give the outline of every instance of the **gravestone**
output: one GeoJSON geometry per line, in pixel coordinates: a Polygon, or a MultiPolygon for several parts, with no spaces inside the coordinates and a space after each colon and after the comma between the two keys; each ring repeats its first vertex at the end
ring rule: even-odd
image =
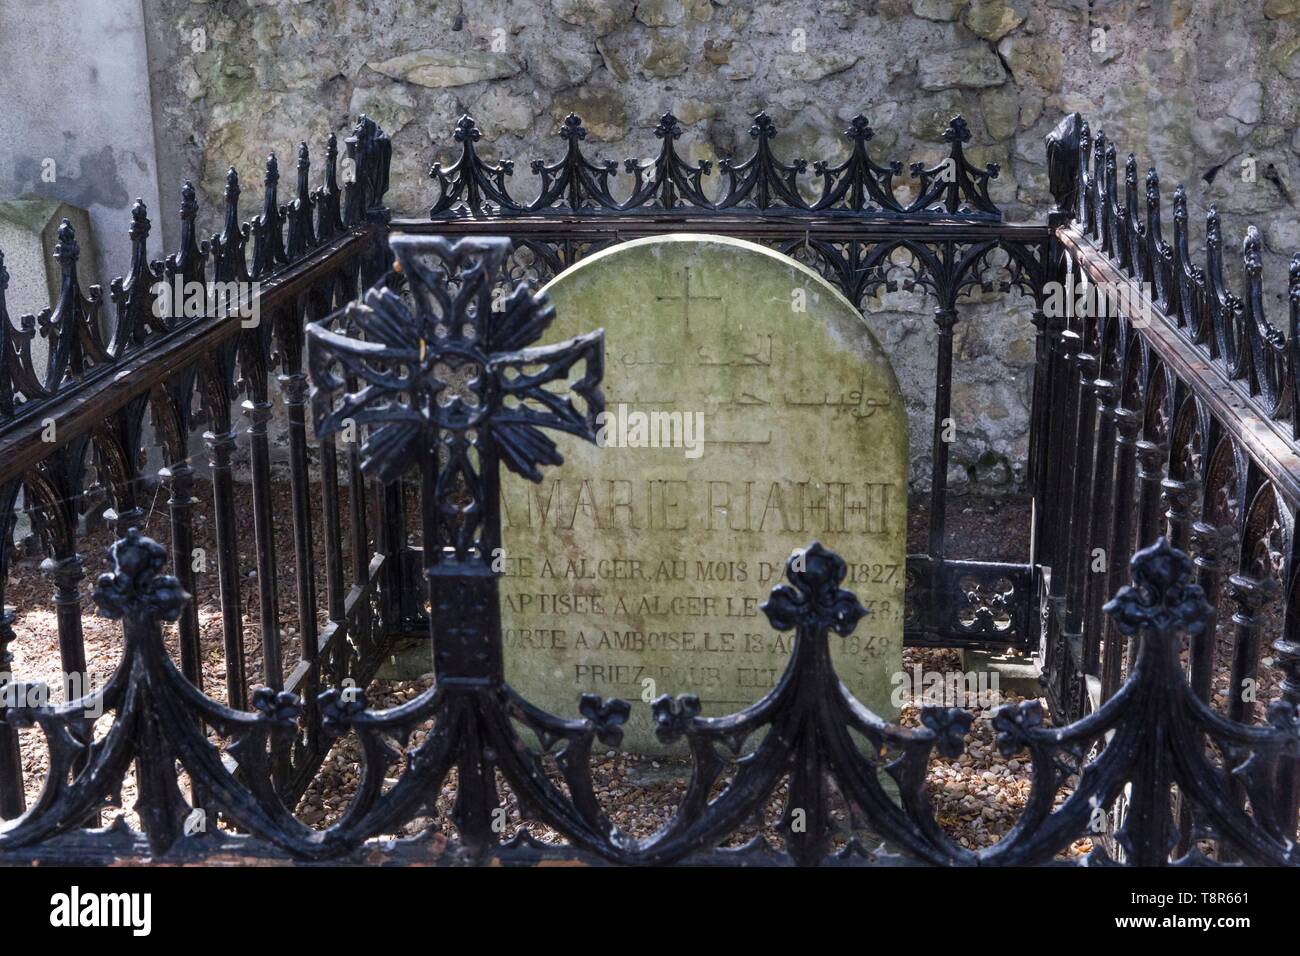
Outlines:
{"type": "Polygon", "coordinates": [[[546,286],[558,314],[544,341],[557,341],[597,327],[605,328],[605,415],[601,446],[562,441],[563,465],[547,470],[540,485],[512,478],[502,482],[504,569],[502,596],[506,679],[530,701],[560,715],[576,715],[579,695],[588,691],[635,702],[623,745],[632,752],[661,753],[646,702],[659,694],[696,693],[707,716],[737,712],[773,687],[787,662],[794,635],[774,633],[760,609],[793,550],[819,540],[845,558],[850,570],[845,582],[870,610],[851,637],[830,637],[837,673],[858,698],[882,716],[892,717],[891,677],[901,669],[906,507],[907,436],[905,412],[893,369],[856,309],[824,279],[794,260],[752,243],[723,237],[680,235],[631,241],[589,257],[546,286]]]}
{"type": "MultiPolygon", "coordinates": [[[[98,251],[87,211],[53,199],[33,197],[22,199],[0,201],[0,247],[10,279],[6,300],[11,319],[16,324],[23,313],[37,314],[44,308],[51,308],[57,303],[61,284],[61,269],[54,256],[58,227],[66,217],[75,228],[79,250],[77,274],[83,292],[103,281],[98,273],[98,251]]],[[[47,360],[48,340],[38,334],[32,341],[32,353],[35,367],[43,372],[47,360]]]]}
{"type": "MultiPolygon", "coordinates": [[[[63,275],[54,255],[58,229],[64,218],[68,219],[75,229],[79,248],[77,275],[83,293],[102,280],[98,272],[99,254],[88,211],[58,200],[39,196],[20,199],[0,201],[0,250],[9,279],[6,295],[6,307],[12,322],[17,326],[23,314],[36,314],[57,304],[63,275]]],[[[31,339],[31,354],[34,366],[43,377],[48,360],[49,338],[38,334],[31,339]]],[[[14,538],[20,545],[32,535],[30,518],[24,505],[24,495],[20,491],[14,538]]],[[[106,304],[101,313],[101,322],[111,307],[106,304]]]]}

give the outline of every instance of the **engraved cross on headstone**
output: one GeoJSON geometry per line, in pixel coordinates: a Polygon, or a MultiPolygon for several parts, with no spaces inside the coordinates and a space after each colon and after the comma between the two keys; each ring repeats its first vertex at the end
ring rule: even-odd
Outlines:
{"type": "Polygon", "coordinates": [[[690,329],[691,306],[693,302],[708,301],[719,303],[724,311],[720,318],[725,320],[725,302],[723,297],[706,295],[692,290],[691,270],[688,265],[683,271],[682,284],[682,291],[680,295],[657,295],[655,300],[665,302],[678,301],[682,302],[682,315],[684,331],[689,337],[690,329]]]}
{"type": "Polygon", "coordinates": [[[421,470],[423,538],[437,673],[454,680],[501,678],[498,578],[501,553],[499,463],[535,482],[541,481],[541,466],[561,465],[563,458],[544,429],[562,431],[595,442],[597,415],[603,411],[603,329],[548,346],[534,346],[555,315],[547,299],[521,282],[494,313],[494,290],[507,279],[503,270],[513,244],[504,238],[466,238],[454,243],[440,237],[395,235],[390,238],[398,281],[382,280],[340,312],[307,328],[314,424],[318,437],[369,429],[360,449],[362,471],[388,485],[416,466],[421,470]]]}

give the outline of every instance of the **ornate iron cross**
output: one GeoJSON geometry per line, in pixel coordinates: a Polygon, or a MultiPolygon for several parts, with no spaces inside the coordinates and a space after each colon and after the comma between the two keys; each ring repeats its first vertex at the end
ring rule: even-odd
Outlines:
{"type": "Polygon", "coordinates": [[[437,673],[449,679],[501,676],[499,595],[493,559],[500,554],[499,463],[537,483],[541,466],[562,464],[564,458],[544,429],[560,430],[595,442],[597,415],[603,411],[603,329],[551,345],[532,347],[555,317],[552,305],[522,281],[506,296],[504,268],[513,244],[506,238],[466,238],[453,243],[439,236],[393,235],[388,242],[396,258],[395,270],[340,312],[307,330],[314,421],[318,436],[368,430],[360,449],[362,472],[390,484],[418,465],[422,478],[423,535],[437,673]]]}

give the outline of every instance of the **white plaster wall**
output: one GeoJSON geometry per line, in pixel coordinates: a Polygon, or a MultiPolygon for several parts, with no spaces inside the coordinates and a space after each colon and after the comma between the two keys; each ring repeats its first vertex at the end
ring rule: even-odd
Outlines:
{"type": "MultiPolygon", "coordinates": [[[[151,257],[162,252],[156,158],[143,16],[141,0],[0,0],[0,199],[32,194],[58,199],[89,210],[102,273],[94,279],[106,287],[110,277],[127,273],[130,247],[127,237],[132,202],[139,196],[148,204],[155,227],[151,236],[151,257]],[[42,182],[41,162],[48,157],[56,162],[56,182],[42,182]]],[[[10,314],[37,310],[44,304],[10,299],[10,314]]],[[[14,292],[22,280],[15,276],[14,292]]]]}

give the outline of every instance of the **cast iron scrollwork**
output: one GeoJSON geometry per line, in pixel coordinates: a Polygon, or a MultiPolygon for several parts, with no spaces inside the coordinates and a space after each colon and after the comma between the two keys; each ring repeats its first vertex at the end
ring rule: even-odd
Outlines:
{"type": "MultiPolygon", "coordinates": [[[[675,816],[657,833],[638,840],[612,827],[596,795],[589,762],[594,741],[617,747],[629,705],[586,694],[577,719],[562,719],[532,706],[496,675],[484,682],[441,681],[418,698],[388,710],[373,710],[357,690],[333,688],[321,694],[319,711],[326,736],[357,733],[363,753],[360,786],[340,819],[317,831],[290,815],[270,785],[269,740],[294,731],[304,711],[295,695],[260,687],[247,714],[212,702],[180,675],[163,645],[161,621],[176,618],[188,596],[163,569],[165,549],[133,530],[110,551],[114,569],[100,578],[94,597],[106,615],[124,618],[127,642],[120,668],[97,694],[61,707],[12,707],[9,724],[40,726],[50,739],[52,776],[42,796],[23,816],[0,826],[0,860],[37,844],[90,838],[74,831],[90,812],[115,802],[122,777],[136,761],[140,817],[150,854],[159,861],[201,859],[213,853],[319,860],[377,859],[522,862],[563,855],[628,864],[654,864],[696,859],[716,862],[889,863],[904,857],[947,865],[1048,863],[1076,838],[1095,833],[1096,814],[1127,794],[1123,819],[1110,852],[1097,840],[1086,862],[1170,863],[1176,830],[1168,793],[1177,785],[1195,838],[1173,862],[1213,863],[1198,841],[1213,840],[1250,863],[1300,865],[1300,853],[1279,810],[1280,761],[1300,757],[1300,715],[1292,703],[1273,703],[1265,726],[1247,726],[1222,717],[1196,698],[1178,663],[1179,633],[1199,634],[1211,613],[1186,557],[1163,540],[1133,556],[1132,582],[1106,606],[1120,630],[1140,643],[1130,677],[1100,709],[1070,726],[1050,728],[1037,700],[1003,705],[993,715],[997,747],[1007,757],[1028,751],[1034,781],[1021,816],[1000,842],[977,852],[958,846],[939,827],[926,794],[926,767],[933,753],[959,758],[972,716],[957,708],[924,707],[916,730],[889,725],[856,701],[834,673],[830,635],[850,635],[866,611],[843,583],[845,562],[817,543],[793,554],[764,608],[773,627],[797,635],[787,668],[772,691],[738,714],[704,718],[693,695],[659,697],[651,707],[661,740],[686,739],[694,761],[691,777],[675,816]],[[499,769],[529,815],[566,835],[571,846],[546,848],[524,837],[502,842],[491,825],[498,799],[495,771],[499,769]],[[453,817],[460,836],[451,842],[435,828],[399,841],[380,837],[425,814],[428,795],[441,789],[453,765],[460,771],[453,817]],[[735,849],[713,849],[760,811],[787,776],[783,855],[760,836],[735,849]],[[182,825],[191,809],[176,787],[175,760],[208,795],[208,803],[241,829],[192,833],[182,825]],[[873,850],[854,837],[833,851],[828,777],[885,843],[873,850]],[[114,709],[118,718],[100,741],[72,733],[97,706],[114,709]],[[234,773],[195,724],[196,715],[228,740],[234,773]],[[759,738],[724,781],[723,750],[740,755],[751,738],[759,738]],[[566,787],[551,782],[541,757],[552,750],[566,787]],[[1224,757],[1227,777],[1213,766],[1207,741],[1224,757]],[[515,726],[531,729],[542,750],[525,743],[515,726]],[[882,772],[898,783],[899,800],[882,787],[882,772]],[[1240,781],[1250,809],[1234,795],[1232,780],[1240,781]],[[414,731],[430,721],[433,729],[413,745],[414,731]],[[1057,791],[1069,782],[1073,790],[1056,806],[1057,791]],[[404,763],[391,787],[384,780],[404,763]]],[[[110,851],[120,850],[125,832],[121,825],[97,833],[110,851]]]]}
{"type": "Polygon", "coordinates": [[[664,113],[653,130],[661,145],[651,160],[625,159],[622,170],[633,177],[626,199],[617,199],[610,185],[619,165],[611,160],[591,160],[580,148],[588,133],[579,116],[569,113],[556,133],[565,143],[565,156],[552,163],[536,158],[528,166],[540,182],[536,198],[521,200],[509,191],[516,165],[509,158],[490,163],[479,155],[477,145],[483,134],[472,116],[462,115],[451,132],[460,154],[451,163],[433,162],[428,170],[439,192],[430,209],[430,218],[456,217],[499,218],[523,214],[599,214],[641,211],[732,212],[764,215],[839,216],[872,220],[930,220],[999,222],[1003,215],[989,195],[989,182],[999,174],[996,163],[979,168],[966,159],[964,145],[972,136],[962,116],[953,117],[942,136],[950,154],[933,167],[916,161],[909,168],[918,181],[916,198],[906,205],[894,194],[895,180],[905,167],[898,160],[880,164],[870,155],[867,144],[875,135],[865,115],[856,115],[843,132],[849,143],[848,156],[841,161],[780,158],[772,147],[779,131],[772,117],[760,110],[748,131],[756,146],[748,157],[725,156],[715,164],[721,179],[715,197],[710,199],[704,180],[715,170],[711,160],[688,160],[678,151],[684,128],[672,112],[664,113]]]}

